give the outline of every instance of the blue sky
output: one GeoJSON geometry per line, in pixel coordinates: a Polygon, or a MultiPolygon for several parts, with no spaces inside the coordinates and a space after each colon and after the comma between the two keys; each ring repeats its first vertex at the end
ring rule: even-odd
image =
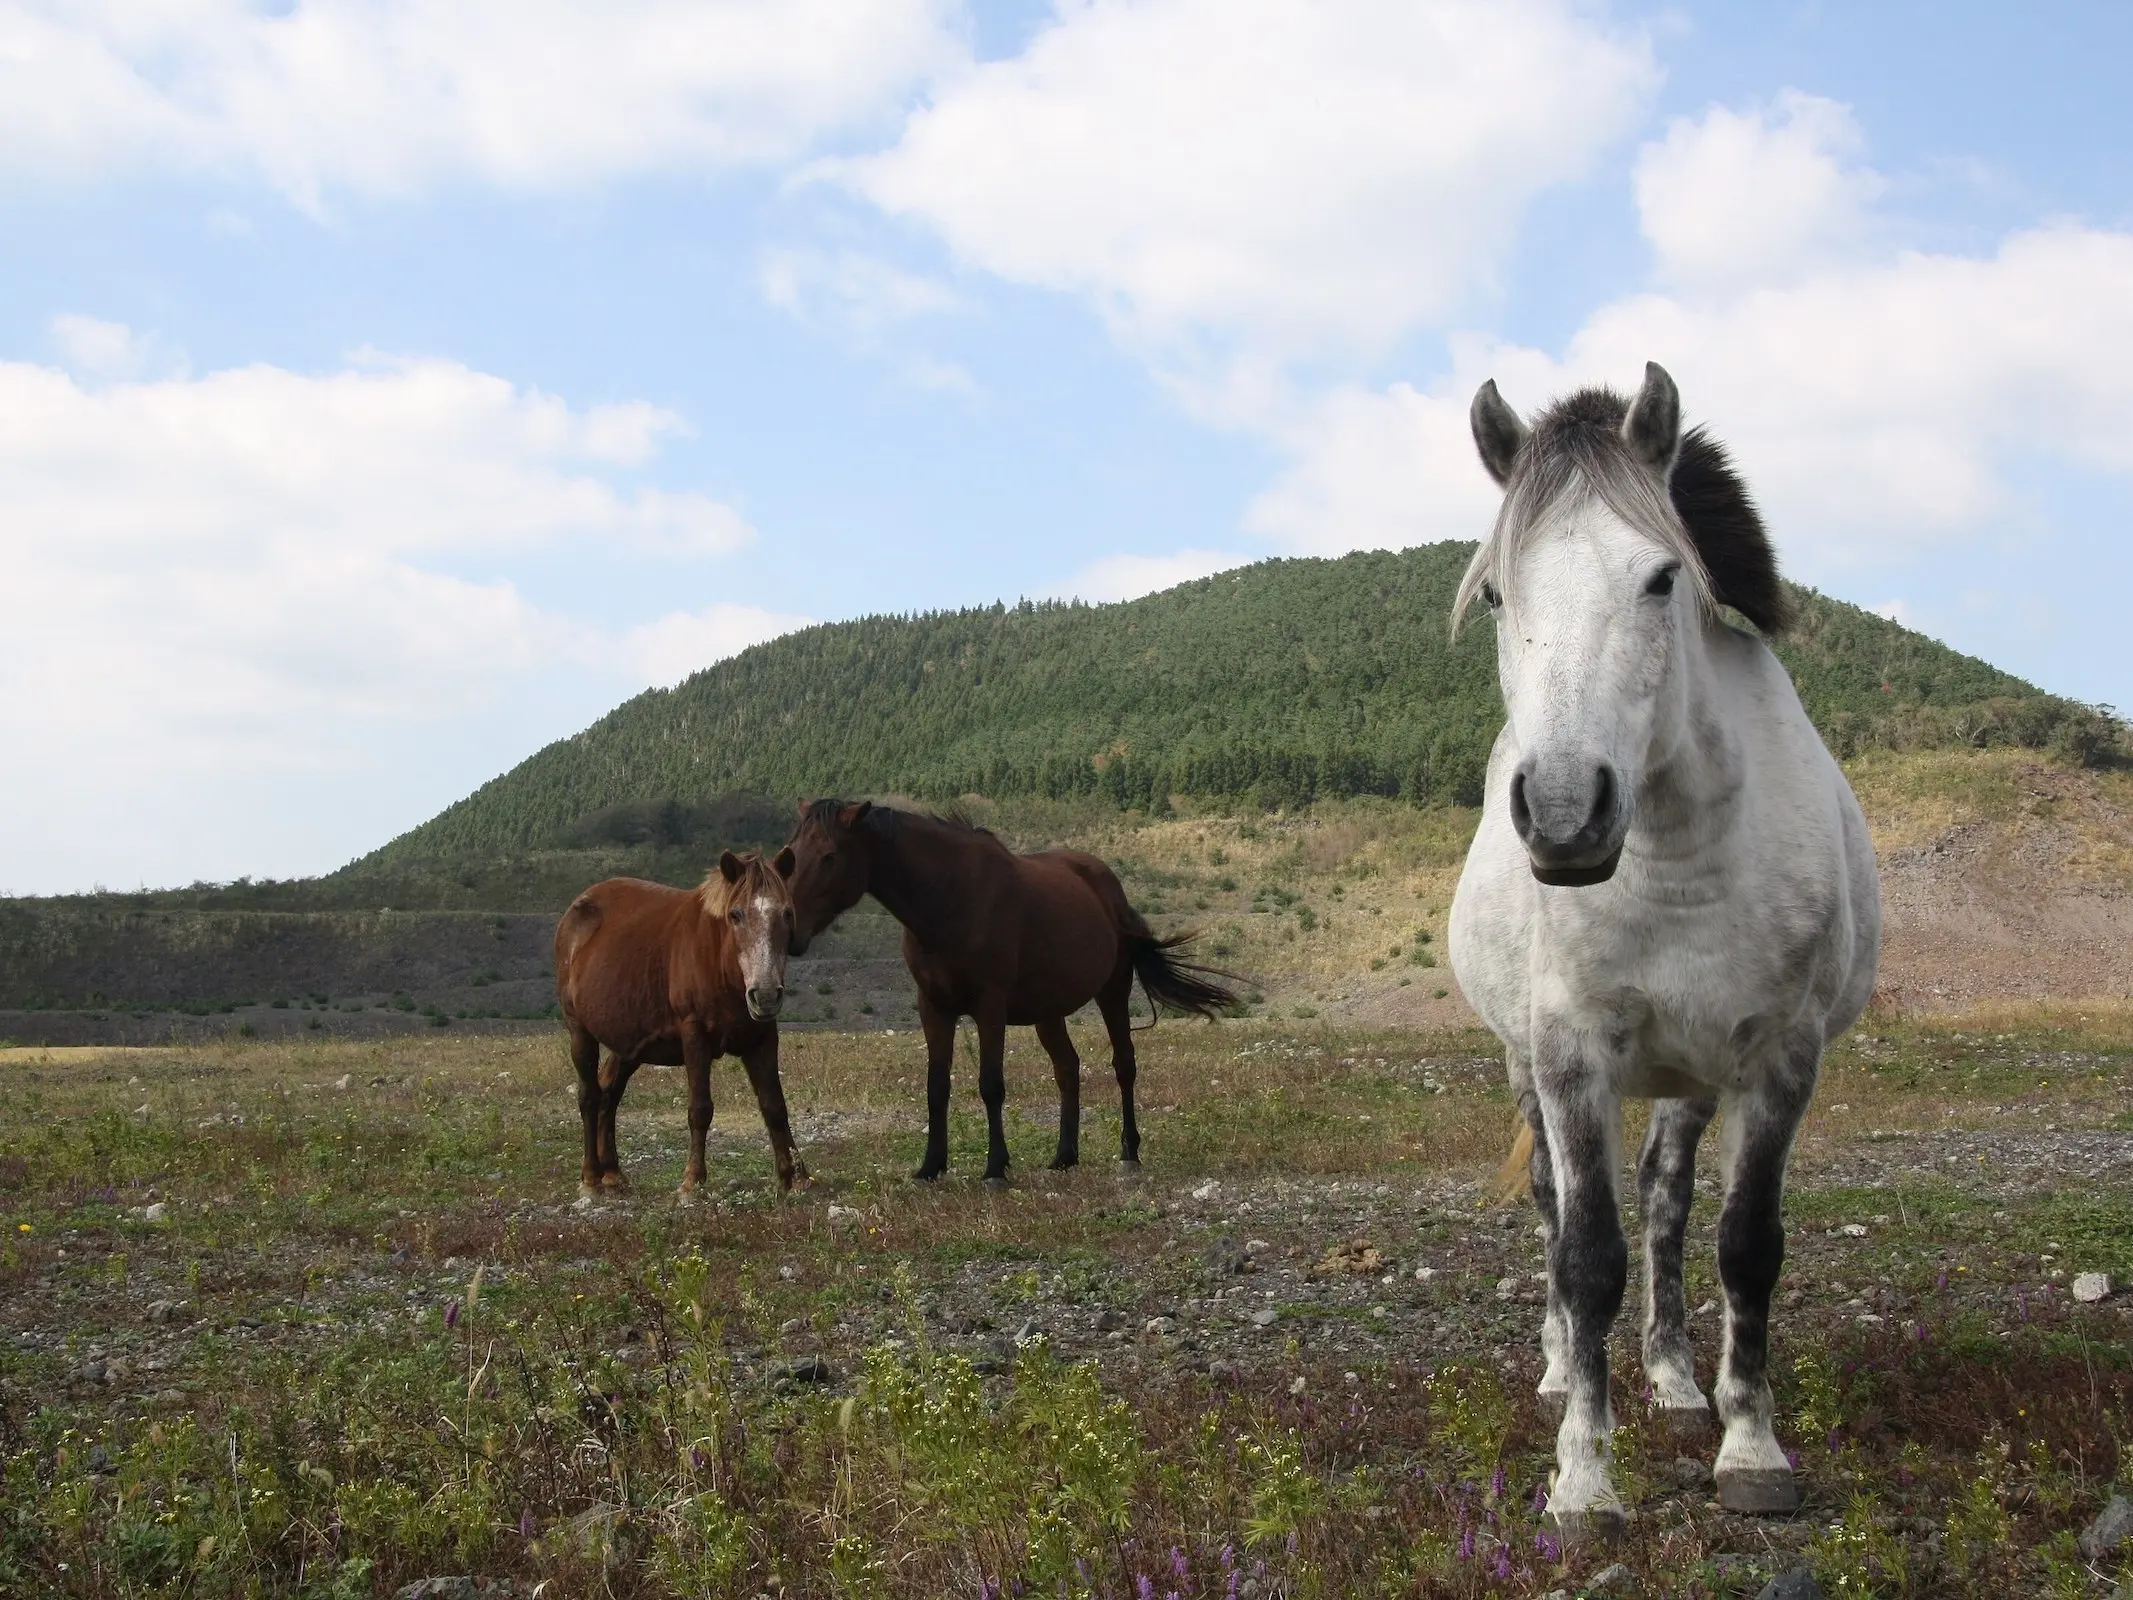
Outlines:
{"type": "Polygon", "coordinates": [[[1477,536],[1492,500],[1465,436],[1465,401],[1491,375],[1518,406],[1661,359],[1750,473],[1792,574],[2083,699],[2133,705],[2133,663],[2117,618],[2133,580],[2133,143],[2112,69],[2133,56],[2133,11],[2107,6],[1584,6],[1451,0],[1144,0],[961,7],[945,0],[280,4],[177,0],[156,8],[0,0],[0,576],[15,603],[0,643],[0,739],[17,754],[0,803],[0,889],[27,892],[323,871],[382,841],[621,699],[802,621],[1066,592],[1113,599],[1242,560],[1477,536]]]}

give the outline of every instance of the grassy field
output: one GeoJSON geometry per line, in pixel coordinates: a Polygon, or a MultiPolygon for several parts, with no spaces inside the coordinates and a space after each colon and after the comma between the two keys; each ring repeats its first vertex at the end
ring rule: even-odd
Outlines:
{"type": "MultiPolygon", "coordinates": [[[[1009,1058],[1013,1186],[984,1189],[973,1070],[959,1078],[951,1178],[919,1188],[921,1050],[909,1033],[789,1037],[785,1073],[814,1187],[782,1199],[740,1075],[721,1071],[707,1203],[676,1205],[684,1130],[678,1074],[643,1072],[622,1115],[630,1197],[578,1205],[576,1119],[560,1040],[458,1036],[7,1056],[1,1146],[0,1593],[381,1596],[420,1578],[475,1575],[523,1595],[1532,1595],[1568,1591],[1617,1560],[1649,1595],[1752,1595],[1770,1573],[1811,1564],[1833,1595],[2103,1594],[2117,1573],[2087,1569],[2072,1542],[2119,1476],[2133,1415],[2126,1301],[2073,1305],[2075,1273],[2133,1278],[2133,1010],[2100,1008],[1870,1023],[1834,1055],[1798,1158],[1776,1350],[1781,1436],[1798,1451],[1809,1500],[1796,1520],[1726,1517],[1709,1497],[1710,1441],[1675,1440],[1644,1410],[1626,1317],[1617,1362],[1623,1478],[1639,1509],[1626,1540],[1606,1551],[1557,1549],[1539,1516],[1553,1433],[1536,1405],[1539,1248],[1530,1214],[1481,1200],[1512,1120],[1498,1065],[1482,1036],[1356,1031],[1294,1018],[1156,1029],[1143,1052],[1144,1174],[1116,1172],[1116,1115],[1099,1040],[1086,1035],[1084,1169],[1048,1173],[1055,1095],[1047,1063],[1025,1035],[1009,1058]]],[[[1692,1232],[1691,1323],[1707,1383],[1717,1340],[1710,1171],[1692,1232]]]]}

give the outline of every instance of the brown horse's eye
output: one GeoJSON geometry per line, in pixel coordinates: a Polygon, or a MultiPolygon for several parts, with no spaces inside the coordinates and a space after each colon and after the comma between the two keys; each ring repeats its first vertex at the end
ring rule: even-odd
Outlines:
{"type": "Polygon", "coordinates": [[[739,908],[735,908],[729,911],[729,919],[737,926],[741,924],[743,920],[743,911],[739,908]]]}

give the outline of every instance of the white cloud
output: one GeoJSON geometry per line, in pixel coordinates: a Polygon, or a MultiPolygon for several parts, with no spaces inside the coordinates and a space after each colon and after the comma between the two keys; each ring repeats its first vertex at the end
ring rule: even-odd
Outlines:
{"type": "Polygon", "coordinates": [[[618,0],[592,7],[561,0],[303,0],[276,15],[248,0],[0,0],[0,164],[38,182],[144,167],[257,173],[310,203],[334,187],[394,195],[461,178],[538,190],[649,170],[784,162],[824,139],[893,116],[919,83],[964,53],[951,0],[618,0]]]}
{"type": "Polygon", "coordinates": [[[1864,143],[1848,106],[1788,89],[1769,111],[1711,108],[1700,120],[1674,119],[1663,140],[1644,146],[1633,177],[1643,231],[1653,246],[1661,279],[1689,290],[1722,291],[1793,281],[1806,269],[1850,254],[1868,232],[1869,207],[1885,186],[1877,174],[1849,162],[1864,143]]]}
{"type": "Polygon", "coordinates": [[[1542,0],[1090,0],[1065,6],[1019,57],[985,64],[941,85],[893,150],[833,168],[885,211],[929,223],[964,262],[1013,280],[1089,295],[1132,337],[1168,341],[1212,332],[1292,355],[1324,348],[1373,349],[1457,305],[1488,278],[1535,193],[1584,172],[1600,148],[1624,132],[1657,78],[1643,41],[1602,32],[1581,7],[1542,0]]]}
{"type": "Polygon", "coordinates": [[[1874,247],[1880,220],[1866,207],[1880,180],[1838,159],[1857,142],[1845,108],[1795,94],[1779,98],[1782,122],[1715,109],[1698,123],[1679,123],[1639,161],[1641,216],[1670,287],[1600,305],[1558,355],[1469,335],[1452,338],[1450,370],[1425,387],[1341,388],[1298,405],[1261,407],[1255,426],[1293,457],[1285,476],[1250,508],[1248,525],[1290,548],[1319,552],[1484,533],[1496,501],[1469,444],[1466,411],[1475,387],[1491,376],[1514,406],[1526,411],[1581,383],[1634,386],[1647,359],[1660,360],[1678,380],[1691,418],[1705,420],[1732,446],[1788,555],[1812,575],[1907,559],[1938,543],[1972,535],[2011,509],[2016,475],[2038,461],[2111,474],[2133,473],[2133,234],[2067,224],[2015,232],[1988,255],[1960,256],[1874,247]]]}
{"type": "Polygon", "coordinates": [[[798,614],[776,612],[755,606],[720,602],[697,612],[674,612],[626,631],[620,641],[620,654],[638,680],[646,686],[670,687],[709,665],[757,644],[814,624],[817,619],[798,614]]]}
{"type": "Polygon", "coordinates": [[[658,681],[800,621],[729,604],[615,633],[538,606],[497,573],[509,559],[586,544],[693,557],[728,553],[752,536],[735,511],[701,495],[647,490],[619,478],[681,429],[673,414],[640,403],[582,408],[446,361],[372,357],[316,377],[262,365],[189,377],[94,386],[48,367],[0,361],[0,587],[10,605],[0,644],[0,735],[13,780],[0,789],[0,886],[77,887],[88,871],[114,879],[195,871],[204,855],[233,870],[331,866],[414,818],[360,811],[328,838],[304,828],[343,777],[369,797],[404,784],[420,811],[447,799],[393,771],[430,730],[464,748],[483,746],[488,727],[545,729],[538,706],[605,704],[615,692],[658,681]],[[240,825],[271,793],[283,806],[240,825]]]}
{"type": "Polygon", "coordinates": [[[1059,598],[1078,598],[1094,603],[1121,601],[1152,593],[1248,563],[1253,557],[1232,552],[1192,548],[1161,556],[1117,554],[1097,560],[1052,592],[1059,598]]]}
{"type": "Polygon", "coordinates": [[[804,322],[866,337],[897,323],[959,309],[962,301],[950,286],[938,280],[906,272],[876,257],[856,252],[787,247],[766,252],[759,265],[759,281],[767,302],[804,322]]]}
{"type": "Polygon", "coordinates": [[[52,338],[67,366],[77,371],[97,377],[130,377],[139,375],[149,356],[145,343],[127,325],[76,314],[60,314],[51,319],[52,338]]]}

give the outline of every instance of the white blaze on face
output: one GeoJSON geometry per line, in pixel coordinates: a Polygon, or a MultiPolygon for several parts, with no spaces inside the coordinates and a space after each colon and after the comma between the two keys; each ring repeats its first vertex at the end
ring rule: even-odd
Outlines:
{"type": "Polygon", "coordinates": [[[738,946],[738,959],[751,1016],[776,1016],[782,998],[790,933],[790,900],[782,895],[760,894],[738,902],[744,914],[733,930],[738,946]]]}
{"type": "Polygon", "coordinates": [[[1556,526],[1524,539],[1515,571],[1502,576],[1505,603],[1497,614],[1499,674],[1513,736],[1528,767],[1528,798],[1537,816],[1545,809],[1581,818],[1591,803],[1593,773],[1603,764],[1619,775],[1624,798],[1633,795],[1652,751],[1684,611],[1695,604],[1685,574],[1670,597],[1646,592],[1654,576],[1677,558],[1594,498],[1572,508],[1556,526]]]}

